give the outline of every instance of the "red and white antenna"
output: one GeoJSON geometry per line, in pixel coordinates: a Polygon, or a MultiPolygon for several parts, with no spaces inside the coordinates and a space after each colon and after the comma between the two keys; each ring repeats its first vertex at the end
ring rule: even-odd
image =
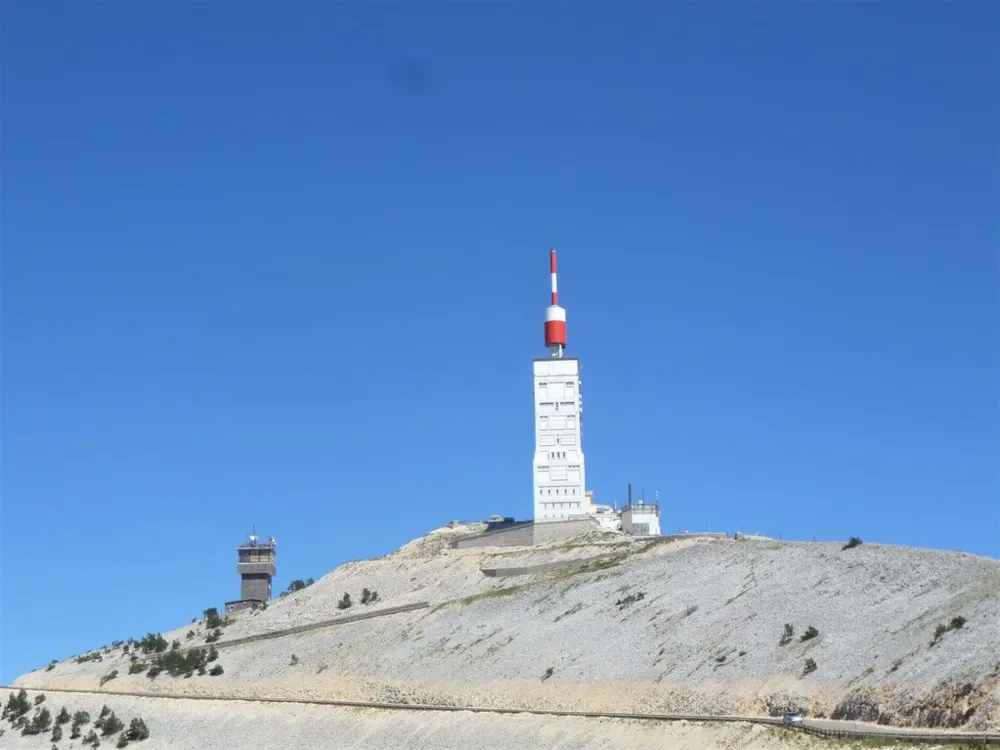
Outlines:
{"type": "Polygon", "coordinates": [[[557,267],[556,252],[553,248],[550,252],[551,296],[551,304],[545,311],[545,344],[549,349],[551,358],[561,358],[566,344],[566,310],[558,305],[557,274],[557,267]]]}

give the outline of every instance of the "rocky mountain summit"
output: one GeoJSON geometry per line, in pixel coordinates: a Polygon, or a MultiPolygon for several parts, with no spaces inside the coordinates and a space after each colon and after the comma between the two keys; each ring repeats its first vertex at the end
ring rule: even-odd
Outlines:
{"type": "MultiPolygon", "coordinates": [[[[344,564],[310,586],[259,608],[162,632],[162,644],[119,643],[22,675],[15,686],[251,698],[299,697],[496,707],[700,714],[776,715],[795,708],[816,716],[904,726],[996,731],[1000,726],[1000,561],[962,553],[873,544],[790,542],[762,539],[634,539],[612,532],[596,532],[541,547],[453,549],[450,541],[478,530],[463,526],[436,530],[387,556],[344,564]],[[190,663],[166,655],[193,651],[190,663]]],[[[156,740],[156,715],[145,715],[156,740]]]]}

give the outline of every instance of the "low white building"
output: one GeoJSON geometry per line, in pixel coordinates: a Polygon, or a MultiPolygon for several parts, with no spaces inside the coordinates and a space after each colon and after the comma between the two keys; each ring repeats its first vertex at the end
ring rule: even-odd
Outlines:
{"type": "Polygon", "coordinates": [[[639,503],[627,505],[621,510],[621,528],[627,534],[635,536],[657,536],[661,535],[659,516],[659,507],[655,504],[639,503]]]}

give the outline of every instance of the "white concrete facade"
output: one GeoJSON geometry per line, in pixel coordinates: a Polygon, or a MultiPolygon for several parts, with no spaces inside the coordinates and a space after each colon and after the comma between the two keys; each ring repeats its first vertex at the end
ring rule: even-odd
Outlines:
{"type": "Polygon", "coordinates": [[[621,514],[622,529],[626,534],[638,536],[653,535],[658,537],[661,533],[659,519],[659,509],[657,505],[645,505],[639,504],[627,506],[623,510],[621,514]]]}
{"type": "Polygon", "coordinates": [[[534,462],[534,518],[536,522],[567,519],[589,513],[590,505],[585,490],[585,466],[582,445],[582,399],[580,391],[579,364],[577,358],[550,358],[534,360],[535,445],[534,462]]]}

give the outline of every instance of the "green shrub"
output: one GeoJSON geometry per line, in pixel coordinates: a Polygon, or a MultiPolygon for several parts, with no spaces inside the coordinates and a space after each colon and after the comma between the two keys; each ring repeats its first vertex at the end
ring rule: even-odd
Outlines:
{"type": "Polygon", "coordinates": [[[212,646],[209,650],[206,659],[207,662],[215,661],[218,657],[219,653],[216,647],[212,646]]]}
{"type": "Polygon", "coordinates": [[[130,665],[128,672],[130,674],[137,674],[142,672],[146,670],[148,666],[145,662],[135,662],[130,665]]]}
{"type": "Polygon", "coordinates": [[[291,657],[290,662],[290,666],[298,665],[299,661],[298,657],[294,654],[292,654],[291,657]]]}
{"type": "Polygon", "coordinates": [[[101,677],[100,682],[100,686],[103,686],[107,682],[114,679],[118,676],[118,670],[114,670],[109,673],[101,677]]]}
{"type": "Polygon", "coordinates": [[[206,643],[210,643],[217,642],[221,636],[221,629],[216,628],[207,635],[206,639],[206,643]]]}
{"type": "Polygon", "coordinates": [[[963,616],[956,616],[950,621],[949,625],[949,629],[953,630],[962,628],[967,621],[963,616]]]}
{"type": "Polygon", "coordinates": [[[163,670],[160,666],[154,664],[148,668],[146,674],[149,679],[155,679],[156,676],[160,674],[163,670]]]}
{"type": "Polygon", "coordinates": [[[98,747],[100,744],[99,738],[94,730],[91,730],[82,740],[83,744],[90,744],[94,747],[98,747]]]}
{"type": "Polygon", "coordinates": [[[842,550],[850,549],[858,546],[863,543],[860,537],[851,537],[848,541],[842,548],[842,550]]]}
{"type": "Polygon", "coordinates": [[[61,741],[63,733],[62,727],[57,723],[52,730],[51,742],[55,743],[61,741]]]}
{"type": "Polygon", "coordinates": [[[554,673],[554,667],[548,667],[540,680],[544,681],[551,677],[554,673]]]}
{"type": "Polygon", "coordinates": [[[942,624],[936,626],[932,640],[929,645],[933,647],[936,643],[948,630],[946,626],[942,624]]]}
{"type": "Polygon", "coordinates": [[[144,654],[148,654],[154,652],[159,653],[167,650],[169,644],[162,635],[150,633],[139,641],[139,646],[144,654]]]}
{"type": "Polygon", "coordinates": [[[73,727],[78,727],[86,724],[90,722],[90,715],[85,711],[78,711],[73,714],[72,723],[73,727]]]}
{"type": "Polygon", "coordinates": [[[10,693],[7,703],[3,711],[2,717],[13,721],[18,718],[27,714],[31,707],[26,691],[22,689],[16,694],[10,693]]]}
{"type": "Polygon", "coordinates": [[[223,674],[224,672],[223,668],[220,664],[216,664],[208,673],[212,676],[218,676],[223,674]]]}
{"type": "Polygon", "coordinates": [[[194,630],[189,630],[186,635],[186,640],[190,640],[196,637],[196,634],[194,630]]]}
{"type": "Polygon", "coordinates": [[[352,603],[349,592],[345,592],[343,598],[338,601],[338,609],[346,609],[352,606],[352,603]]]}
{"type": "Polygon", "coordinates": [[[46,697],[44,694],[40,694],[35,697],[34,701],[34,705],[38,706],[39,705],[45,701],[46,697]]]}
{"type": "Polygon", "coordinates": [[[131,722],[127,734],[128,739],[134,741],[140,741],[148,738],[150,735],[149,731],[144,721],[140,718],[134,718],[131,722]]]}
{"type": "Polygon", "coordinates": [[[199,648],[193,648],[185,653],[178,651],[171,651],[161,654],[154,658],[151,670],[155,668],[176,677],[193,671],[206,663],[207,659],[205,651],[199,648]]]}
{"type": "Polygon", "coordinates": [[[209,631],[220,627],[225,623],[218,613],[217,608],[213,607],[204,611],[204,614],[206,622],[206,627],[209,631]]]}
{"type": "Polygon", "coordinates": [[[800,638],[802,642],[809,640],[818,636],[819,632],[816,628],[810,625],[800,638]]]}
{"type": "Polygon", "coordinates": [[[366,587],[362,589],[361,602],[363,605],[368,604],[371,596],[371,591],[366,587]]]}
{"type": "Polygon", "coordinates": [[[116,748],[123,748],[128,746],[129,742],[128,738],[126,736],[123,732],[119,737],[116,743],[116,748]]]}
{"type": "Polygon", "coordinates": [[[779,645],[783,646],[788,644],[791,641],[794,634],[794,629],[792,624],[788,623],[784,625],[782,637],[779,642],[779,645]]]}
{"type": "Polygon", "coordinates": [[[57,724],[65,724],[71,721],[71,717],[69,713],[65,707],[62,707],[56,719],[57,724]]]}
{"type": "Polygon", "coordinates": [[[48,730],[52,724],[51,714],[48,710],[43,708],[39,711],[29,720],[25,717],[21,717],[26,719],[21,726],[23,736],[36,735],[48,730]]]}
{"type": "Polygon", "coordinates": [[[288,593],[293,593],[301,590],[306,588],[307,584],[303,581],[298,579],[292,581],[287,588],[288,593]]]}
{"type": "Polygon", "coordinates": [[[175,639],[172,643],[171,646],[171,650],[177,651],[181,648],[181,644],[180,641],[175,639]]]}
{"type": "Polygon", "coordinates": [[[619,610],[623,609],[630,604],[644,599],[645,593],[640,591],[630,594],[625,597],[618,600],[615,603],[619,610]]]}
{"type": "MultiPolygon", "coordinates": [[[[101,728],[103,736],[109,736],[123,729],[125,724],[121,721],[112,710],[102,721],[103,722],[101,728]]],[[[94,726],[97,726],[96,721],[94,726]]]]}
{"type": "Polygon", "coordinates": [[[808,657],[805,661],[804,671],[803,674],[809,674],[817,669],[817,665],[815,661],[808,657]]]}

